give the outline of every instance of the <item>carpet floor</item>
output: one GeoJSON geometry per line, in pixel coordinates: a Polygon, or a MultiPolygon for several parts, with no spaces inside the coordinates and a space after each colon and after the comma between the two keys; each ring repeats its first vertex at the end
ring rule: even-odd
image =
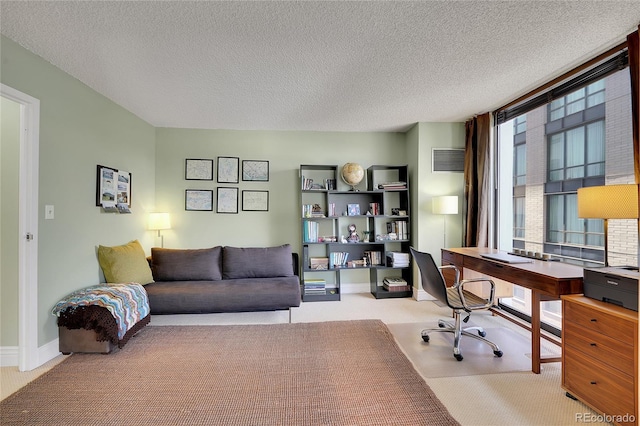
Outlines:
{"type": "Polygon", "coordinates": [[[458,425],[397,345],[387,326],[379,320],[362,320],[291,324],[211,326],[147,326],[122,349],[108,355],[90,354],[74,354],[0,403],[1,423],[5,425],[273,425],[458,425]]]}

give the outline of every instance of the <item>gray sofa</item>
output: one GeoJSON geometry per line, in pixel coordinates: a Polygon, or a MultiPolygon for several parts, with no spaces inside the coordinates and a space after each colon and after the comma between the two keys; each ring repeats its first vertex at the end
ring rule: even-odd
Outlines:
{"type": "Polygon", "coordinates": [[[300,283],[298,275],[298,257],[288,244],[276,247],[258,248],[215,247],[204,249],[174,249],[152,248],[149,261],[155,282],[144,285],[149,299],[151,314],[182,314],[286,310],[300,305],[301,299],[300,283]]]}

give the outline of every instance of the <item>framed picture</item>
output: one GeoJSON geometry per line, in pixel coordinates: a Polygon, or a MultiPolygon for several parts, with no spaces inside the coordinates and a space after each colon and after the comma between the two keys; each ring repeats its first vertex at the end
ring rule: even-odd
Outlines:
{"type": "Polygon", "coordinates": [[[258,191],[242,190],[242,211],[268,211],[269,191],[258,191]]]}
{"type": "Polygon", "coordinates": [[[269,162],[260,160],[242,160],[242,181],[269,181],[269,162]]]}
{"type": "Polygon", "coordinates": [[[213,180],[213,159],[185,159],[185,180],[213,180]]]}
{"type": "Polygon", "coordinates": [[[212,198],[213,190],[201,190],[187,189],[185,192],[185,210],[190,211],[213,211],[212,198]]]}
{"type": "Polygon", "coordinates": [[[347,207],[348,207],[348,211],[347,212],[348,216],[359,216],[360,214],[360,208],[359,204],[348,204],[347,207]]]}
{"type": "Polygon", "coordinates": [[[131,201],[131,173],[100,165],[97,165],[96,192],[96,206],[103,207],[105,211],[110,212],[130,213],[131,201]]]}
{"type": "Polygon", "coordinates": [[[218,161],[217,168],[218,168],[217,181],[219,183],[239,183],[239,157],[218,157],[218,161]]]}
{"type": "Polygon", "coordinates": [[[224,187],[217,187],[217,198],[216,213],[238,213],[238,188],[224,187]]]}

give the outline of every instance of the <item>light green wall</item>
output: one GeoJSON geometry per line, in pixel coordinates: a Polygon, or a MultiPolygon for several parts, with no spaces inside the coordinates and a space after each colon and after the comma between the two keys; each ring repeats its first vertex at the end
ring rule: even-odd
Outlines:
{"type": "MultiPolygon", "coordinates": [[[[440,250],[443,246],[444,220],[443,216],[433,214],[431,208],[432,197],[443,195],[459,195],[459,215],[446,216],[446,246],[451,247],[461,246],[463,231],[462,227],[463,215],[462,202],[463,198],[464,178],[463,173],[440,173],[432,171],[432,156],[433,148],[443,148],[452,149],[464,148],[464,123],[417,123],[406,133],[407,153],[410,174],[412,217],[412,238],[413,246],[418,250],[431,253],[439,265],[440,259],[440,250]]],[[[414,287],[420,287],[418,271],[414,268],[414,287]]]]}
{"type": "Polygon", "coordinates": [[[0,241],[0,346],[18,346],[18,331],[17,326],[18,314],[18,189],[16,182],[18,182],[20,105],[8,99],[0,98],[0,241]]]}
{"type": "Polygon", "coordinates": [[[462,206],[464,179],[463,173],[439,172],[432,172],[432,148],[464,148],[465,132],[463,123],[417,123],[417,152],[412,152],[413,161],[420,165],[413,172],[414,185],[412,194],[414,198],[412,208],[414,215],[417,214],[418,222],[416,228],[417,232],[414,236],[414,244],[422,250],[432,253],[439,264],[440,258],[440,249],[445,245],[449,247],[458,247],[462,245],[462,223],[463,219],[462,206]],[[459,214],[446,216],[446,242],[443,241],[444,223],[444,216],[432,214],[431,206],[432,198],[442,195],[457,195],[459,199],[459,214]]]}
{"type": "MultiPolygon", "coordinates": [[[[376,133],[210,130],[155,128],[87,87],[80,82],[6,38],[1,37],[1,82],[40,100],[39,233],[38,345],[42,345],[57,338],[55,318],[49,311],[60,298],[72,291],[102,281],[102,277],[95,253],[97,245],[117,245],[138,238],[148,252],[156,242],[154,233],[146,229],[148,211],[166,211],[171,213],[172,230],[163,231],[165,247],[209,247],[213,245],[264,246],[291,243],[296,251],[300,252],[299,197],[299,164],[334,164],[340,166],[347,162],[357,162],[366,167],[376,164],[409,164],[413,197],[413,230],[417,247],[426,250],[439,250],[442,227],[442,218],[434,219],[425,206],[433,195],[462,193],[462,174],[432,174],[431,168],[431,147],[463,147],[465,127],[460,123],[419,123],[408,133],[376,133]],[[215,158],[229,155],[244,160],[268,160],[270,168],[270,182],[240,182],[236,184],[218,184],[214,181],[185,181],[184,176],[185,158],[215,158]],[[240,199],[242,190],[268,190],[270,195],[268,212],[244,212],[239,205],[239,214],[218,214],[214,212],[185,212],[184,207],[184,189],[210,189],[214,191],[219,186],[239,187],[240,199]],[[96,164],[123,169],[132,173],[132,215],[104,214],[95,204],[96,164]],[[55,205],[55,220],[44,220],[43,210],[46,203],[55,205]]],[[[447,232],[451,241],[461,239],[460,225],[449,219],[447,232]]]]}
{"type": "Polygon", "coordinates": [[[101,274],[96,255],[96,245],[117,245],[139,238],[145,248],[152,244],[153,236],[146,228],[146,212],[154,209],[155,163],[155,128],[57,68],[3,36],[1,40],[1,67],[0,78],[2,83],[40,100],[39,230],[38,241],[38,344],[42,345],[58,338],[55,317],[49,312],[57,301],[71,291],[101,282],[101,274]],[[103,214],[95,204],[96,180],[96,167],[99,164],[132,172],[132,215],[103,214]],[[55,205],[55,220],[44,220],[44,207],[47,203],[55,205]]]}
{"type": "Polygon", "coordinates": [[[405,135],[400,133],[350,133],[328,132],[199,130],[172,129],[157,129],[156,168],[156,197],[158,210],[171,212],[172,230],[163,231],[165,247],[210,247],[214,245],[263,246],[290,243],[297,252],[301,250],[299,193],[300,187],[299,168],[300,164],[326,164],[342,166],[345,162],[356,162],[365,167],[376,164],[406,164],[405,135]],[[270,177],[268,182],[244,182],[240,179],[239,184],[218,184],[214,181],[185,181],[184,176],[185,158],[215,159],[219,156],[238,157],[242,160],[269,160],[270,177]],[[196,212],[184,210],[185,189],[202,189],[214,191],[214,212],[196,212]],[[239,187],[239,214],[215,214],[215,194],[217,186],[239,187]],[[269,212],[242,211],[241,200],[242,190],[269,190],[269,212]]]}

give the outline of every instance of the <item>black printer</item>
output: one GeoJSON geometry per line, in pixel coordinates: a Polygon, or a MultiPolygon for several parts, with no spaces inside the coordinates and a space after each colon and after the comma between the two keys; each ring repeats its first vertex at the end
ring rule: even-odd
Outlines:
{"type": "Polygon", "coordinates": [[[583,281],[583,290],[584,296],[602,301],[612,303],[638,312],[638,290],[640,274],[637,267],[626,267],[610,267],[584,268],[583,281]]]}

